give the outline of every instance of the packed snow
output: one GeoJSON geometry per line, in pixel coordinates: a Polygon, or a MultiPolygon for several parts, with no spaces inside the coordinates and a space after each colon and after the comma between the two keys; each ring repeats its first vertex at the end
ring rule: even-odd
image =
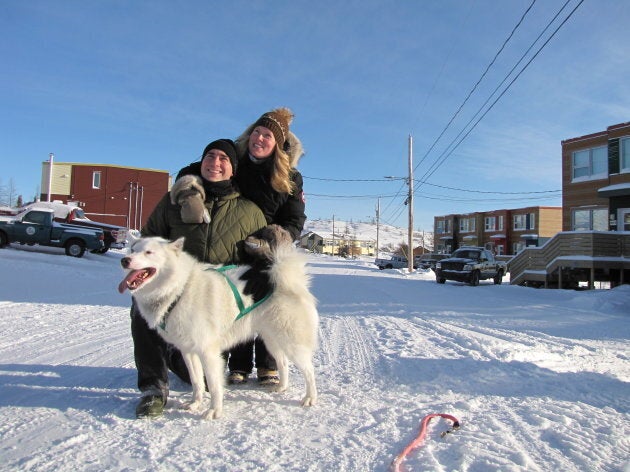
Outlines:
{"type": "Polygon", "coordinates": [[[440,437],[452,425],[447,420],[433,419],[424,442],[409,453],[400,470],[412,471],[628,471],[630,448],[630,285],[608,290],[583,291],[534,289],[482,281],[478,288],[451,282],[439,286],[430,271],[379,270],[367,259],[347,260],[329,256],[309,255],[309,266],[320,311],[320,344],[315,360],[320,399],[316,407],[304,408],[299,405],[304,385],[296,369],[291,369],[291,386],[286,393],[273,393],[253,383],[226,389],[224,418],[207,422],[179,406],[190,397],[190,387],[172,376],[172,394],[163,417],[152,420],[135,420],[134,410],[138,397],[129,322],[130,296],[117,294],[116,287],[123,275],[119,263],[123,251],[72,259],[58,249],[14,245],[0,250],[0,307],[0,471],[191,471],[387,471],[395,457],[416,437],[421,419],[432,412],[454,415],[461,423],[461,429],[440,437]]]}

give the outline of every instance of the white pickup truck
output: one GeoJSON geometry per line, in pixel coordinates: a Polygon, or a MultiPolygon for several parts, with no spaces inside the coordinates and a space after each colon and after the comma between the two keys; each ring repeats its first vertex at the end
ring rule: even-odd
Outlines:
{"type": "Polygon", "coordinates": [[[400,256],[392,256],[389,259],[377,258],[374,263],[380,270],[387,269],[393,269],[408,268],[408,262],[407,258],[400,256]]]}

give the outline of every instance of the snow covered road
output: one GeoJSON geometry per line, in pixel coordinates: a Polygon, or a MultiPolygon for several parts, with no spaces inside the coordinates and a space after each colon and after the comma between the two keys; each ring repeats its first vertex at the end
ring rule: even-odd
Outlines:
{"type": "Polygon", "coordinates": [[[115,292],[122,273],[118,267],[119,252],[76,259],[19,248],[2,249],[0,296],[0,470],[71,471],[133,470],[294,471],[385,471],[398,453],[416,436],[420,420],[429,413],[450,413],[460,420],[463,428],[440,439],[439,433],[451,425],[434,419],[426,442],[403,463],[403,470],[450,471],[622,471],[629,467],[630,347],[630,285],[607,291],[540,290],[482,283],[478,288],[455,283],[436,284],[430,272],[380,271],[366,261],[350,261],[312,256],[313,290],[320,302],[320,347],[315,358],[320,404],[310,409],[298,406],[303,387],[299,374],[293,369],[289,392],[273,394],[253,384],[227,390],[224,419],[206,422],[177,407],[189,394],[188,386],[172,377],[172,397],[164,418],[144,422],[133,418],[137,394],[128,316],[129,297],[115,292]]]}

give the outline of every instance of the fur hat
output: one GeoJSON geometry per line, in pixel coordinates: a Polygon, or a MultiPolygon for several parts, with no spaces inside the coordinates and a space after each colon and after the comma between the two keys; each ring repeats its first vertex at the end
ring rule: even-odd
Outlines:
{"type": "Polygon", "coordinates": [[[289,126],[291,123],[294,115],[289,108],[278,108],[266,113],[265,113],[255,122],[254,127],[258,126],[262,126],[271,130],[280,148],[282,149],[288,137],[289,130],[289,126]]]}
{"type": "Polygon", "coordinates": [[[234,173],[236,173],[238,163],[237,152],[235,145],[233,141],[229,139],[219,139],[212,142],[206,146],[203,152],[202,156],[202,160],[209,151],[213,149],[217,149],[222,151],[229,157],[232,167],[234,173]]]}

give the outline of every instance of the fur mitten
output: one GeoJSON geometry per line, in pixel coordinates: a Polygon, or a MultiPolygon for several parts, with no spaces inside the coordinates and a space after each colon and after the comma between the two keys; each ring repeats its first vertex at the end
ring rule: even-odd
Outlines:
{"type": "Polygon", "coordinates": [[[170,192],[170,199],[173,204],[177,204],[181,206],[180,213],[183,223],[195,223],[197,224],[210,222],[210,216],[205,204],[205,193],[201,178],[194,175],[184,175],[175,182],[170,192]]]}

